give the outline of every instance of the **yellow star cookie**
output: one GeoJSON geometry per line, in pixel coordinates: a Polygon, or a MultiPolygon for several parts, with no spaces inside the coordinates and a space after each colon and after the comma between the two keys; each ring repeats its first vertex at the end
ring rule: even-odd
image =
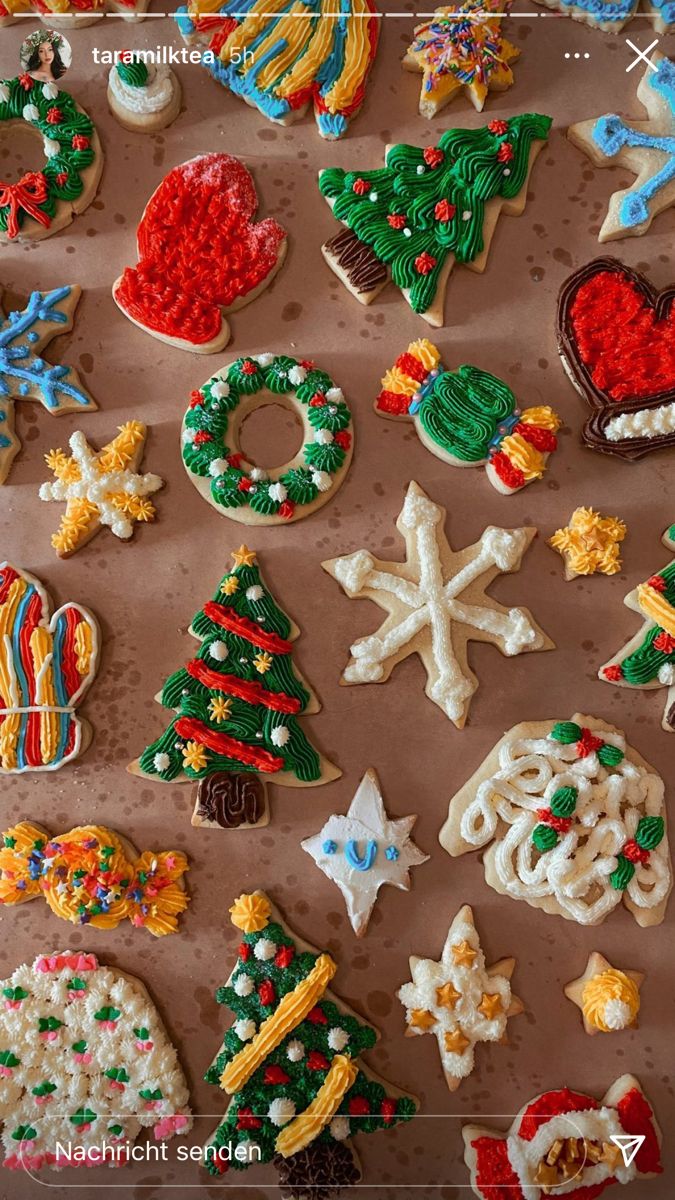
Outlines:
{"type": "Polygon", "coordinates": [[[573,513],[567,526],[558,530],[548,539],[548,543],[563,556],[565,564],[565,579],[570,580],[578,576],[586,576],[599,572],[606,575],[613,575],[621,570],[620,544],[625,538],[627,531],[626,525],[618,517],[605,517],[592,508],[579,507],[573,513]]]}

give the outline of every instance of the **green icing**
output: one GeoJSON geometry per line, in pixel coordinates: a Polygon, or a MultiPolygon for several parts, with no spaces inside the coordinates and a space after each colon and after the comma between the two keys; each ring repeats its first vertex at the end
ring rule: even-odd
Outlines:
{"type": "Polygon", "coordinates": [[[638,823],[635,836],[635,840],[642,850],[652,851],[663,840],[665,829],[663,817],[657,816],[645,816],[640,819],[638,823]]]}
{"type": "Polygon", "coordinates": [[[644,685],[658,679],[659,670],[662,666],[675,662],[675,650],[669,653],[658,649],[653,644],[655,640],[663,631],[657,626],[650,627],[638,648],[620,662],[623,677],[627,682],[636,686],[644,685]]]}
{"type": "Polygon", "coordinates": [[[135,57],[129,62],[123,62],[121,61],[116,64],[116,70],[121,80],[130,87],[139,88],[143,87],[147,84],[149,72],[146,63],[135,57]]]}
{"type": "Polygon", "coordinates": [[[533,829],[532,838],[533,843],[538,850],[543,853],[552,849],[558,844],[558,834],[552,827],[543,823],[538,825],[533,829]]]}
{"type": "Polygon", "coordinates": [[[573,722],[558,722],[553,727],[549,735],[552,739],[564,744],[571,744],[580,740],[582,732],[581,727],[577,724],[573,722]]]}
{"type": "Polygon", "coordinates": [[[606,742],[597,752],[598,759],[603,766],[608,767],[612,767],[617,766],[623,760],[625,756],[623,751],[617,747],[606,742]]]}
{"type": "Polygon", "coordinates": [[[419,418],[423,428],[433,442],[459,460],[469,463],[482,462],[488,457],[490,442],[494,437],[500,422],[514,413],[517,405],[516,398],[510,388],[495,376],[470,365],[462,365],[454,372],[445,372],[439,375],[430,389],[424,392],[419,411],[419,418]]]}
{"type": "Polygon", "coordinates": [[[550,805],[550,809],[554,816],[566,818],[569,817],[574,813],[578,796],[578,789],[572,786],[564,786],[556,791],[551,798],[550,805]]]}
{"type": "Polygon", "coordinates": [[[617,866],[610,876],[610,884],[617,890],[625,890],[635,873],[635,867],[633,863],[623,855],[619,854],[617,857],[617,866]]]}
{"type": "Polygon", "coordinates": [[[321,193],[332,202],[334,215],[375,251],[376,256],[390,268],[395,285],[409,292],[409,301],[415,312],[425,313],[432,304],[448,254],[465,264],[474,261],[484,248],[485,207],[493,198],[513,199],[527,182],[531,149],[536,140],[546,140],[552,123],[549,117],[536,114],[522,114],[511,118],[504,133],[492,132],[487,125],[477,129],[448,129],[437,143],[444,159],[436,166],[426,163],[423,149],[403,144],[394,145],[387,153],[385,166],[379,170],[360,172],[331,168],[321,172],[319,182],[321,193]],[[439,220],[435,214],[436,205],[444,199],[456,209],[449,220],[439,220]],[[421,274],[414,262],[423,253],[436,260],[428,274],[421,274]],[[407,231],[392,228],[387,219],[389,215],[405,216],[407,231]],[[509,162],[498,160],[501,145],[508,143],[513,153],[509,162]],[[362,194],[359,180],[368,185],[362,194]]]}

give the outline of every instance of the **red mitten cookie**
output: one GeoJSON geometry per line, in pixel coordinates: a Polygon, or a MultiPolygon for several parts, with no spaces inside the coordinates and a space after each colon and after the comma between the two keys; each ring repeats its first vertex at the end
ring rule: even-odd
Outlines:
{"type": "Polygon", "coordinates": [[[147,204],[138,229],[138,265],[127,268],[113,286],[113,296],[119,308],[133,323],[164,342],[198,353],[213,353],[225,348],[231,333],[223,314],[249,303],[271,280],[285,258],[286,232],[273,218],[254,222],[258,199],[250,172],[235,158],[220,152],[201,156],[175,167],[165,178],[147,204]]]}

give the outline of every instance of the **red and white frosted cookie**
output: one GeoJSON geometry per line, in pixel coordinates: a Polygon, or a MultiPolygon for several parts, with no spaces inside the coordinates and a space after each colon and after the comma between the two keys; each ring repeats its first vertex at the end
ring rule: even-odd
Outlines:
{"type": "Polygon", "coordinates": [[[113,285],[113,298],[123,313],[141,329],[168,344],[197,353],[216,353],[230,341],[230,329],[224,315],[250,302],[268,285],[286,258],[286,232],[272,217],[255,222],[258,199],[252,176],[239,160],[227,154],[214,153],[196,157],[172,169],[150,198],[138,228],[138,264],[127,268],[113,285]]]}

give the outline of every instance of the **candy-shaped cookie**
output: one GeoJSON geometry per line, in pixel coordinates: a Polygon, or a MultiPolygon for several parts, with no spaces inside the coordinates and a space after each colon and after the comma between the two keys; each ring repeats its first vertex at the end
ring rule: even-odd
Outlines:
{"type": "Polygon", "coordinates": [[[78,604],[69,603],[62,606],[51,616],[51,603],[43,586],[31,575],[6,563],[0,564],[0,753],[0,774],[56,770],[85,751],[91,740],[91,726],[77,715],[77,707],[93,680],[98,664],[100,636],[96,620],[90,612],[78,604]]]}
{"type": "Polygon", "coordinates": [[[613,193],[605,220],[599,234],[599,242],[630,236],[638,236],[646,232],[655,216],[675,203],[675,63],[656,51],[648,64],[638,87],[637,96],[649,116],[644,120],[626,120],[614,113],[572,125],[568,131],[568,138],[588,155],[595,166],[618,166],[625,167],[637,177],[634,184],[613,193]]]}
{"type": "Polygon", "coordinates": [[[255,221],[258,200],[252,176],[240,161],[224,153],[211,153],[194,158],[172,169],[148,201],[138,228],[138,264],[127,268],[113,285],[113,298],[127,318],[150,335],[179,348],[203,354],[221,351],[231,338],[226,314],[250,302],[268,285],[283,263],[286,251],[286,232],[273,218],[255,221]]]}
{"type": "Polygon", "coordinates": [[[184,417],[181,437],[183,462],[190,479],[202,496],[220,513],[242,523],[252,525],[271,525],[288,523],[306,517],[332,499],[346,477],[353,453],[353,428],[351,414],[342,391],[313,361],[267,353],[240,358],[218,371],[198,390],[193,391],[184,417]],[[263,470],[249,461],[241,451],[240,438],[243,423],[251,413],[269,405],[287,408],[303,425],[303,445],[292,459],[281,465],[263,470]]]}
{"type": "Polygon", "coordinates": [[[482,860],[487,883],[499,893],[584,925],[598,925],[623,902],[641,928],[662,922],[673,880],[667,836],[664,782],[650,765],[628,744],[620,731],[600,719],[575,714],[571,720],[526,722],[507,732],[464,786],[451,798],[448,817],[438,839],[452,857],[485,848],[482,860]]]}
{"type": "Polygon", "coordinates": [[[445,288],[455,261],[481,272],[485,269],[490,243],[501,212],[518,216],[525,209],[527,185],[534,160],[548,138],[552,118],[536,114],[520,114],[507,120],[495,119],[479,129],[451,129],[442,134],[437,146],[389,145],[385,152],[385,167],[373,170],[326,168],[319,172],[319,187],[337,219],[346,227],[323,244],[322,253],[331,268],[360,303],[370,304],[391,278],[414,310],[433,326],[443,325],[445,288]]]}
{"type": "Polygon", "coordinates": [[[258,109],[265,118],[285,126],[301,118],[312,104],[319,134],[330,141],[343,136],[363,104],[368,78],[377,49],[381,20],[374,0],[352,0],[348,3],[334,3],[330,0],[296,0],[291,4],[253,0],[191,0],[175,14],[181,32],[188,43],[205,47],[201,64],[227,89],[258,109]]]}
{"type": "Polygon", "coordinates": [[[15,240],[38,240],[50,236],[66,226],[89,206],[95,197],[103,168],[103,153],[97,132],[90,118],[77,104],[71,95],[60,88],[56,81],[41,82],[26,72],[15,78],[0,80],[0,134],[11,133],[13,129],[33,131],[41,136],[45,161],[41,169],[25,172],[18,181],[0,177],[0,243],[15,240]]]}
{"type": "Polygon", "coordinates": [[[571,275],[561,289],[558,303],[557,332],[559,352],[568,377],[593,411],[582,430],[582,439],[588,447],[634,461],[653,450],[666,449],[675,443],[675,285],[659,292],[643,274],[610,257],[593,260],[571,275]]]}
{"type": "Polygon", "coordinates": [[[549,455],[557,448],[557,432],[561,424],[559,416],[547,404],[521,409],[513,392],[502,380],[472,365],[462,365],[452,372],[441,363],[439,349],[426,339],[419,339],[409,345],[383,377],[375,405],[378,415],[397,420],[412,420],[421,442],[441,460],[458,467],[484,466],[489,480],[496,490],[509,495],[544,475],[549,455]]]}

